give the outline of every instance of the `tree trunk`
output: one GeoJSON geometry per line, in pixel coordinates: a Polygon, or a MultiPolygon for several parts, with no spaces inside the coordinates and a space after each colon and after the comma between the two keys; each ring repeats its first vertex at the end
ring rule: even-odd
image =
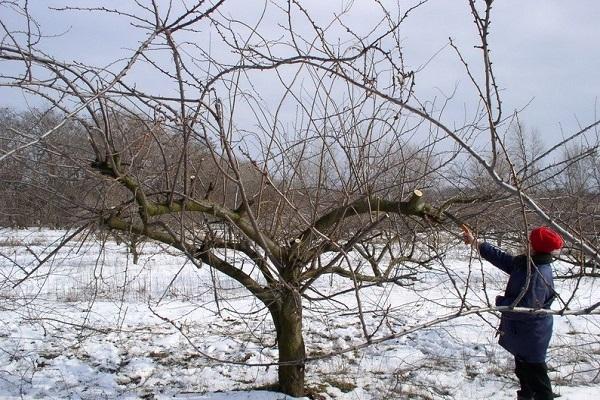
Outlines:
{"type": "Polygon", "coordinates": [[[291,396],[300,397],[304,395],[305,363],[305,348],[302,331],[302,310],[301,297],[296,289],[281,289],[281,293],[278,303],[271,308],[271,312],[277,332],[277,337],[279,352],[279,363],[285,363],[289,361],[290,365],[280,365],[278,371],[280,391],[291,396]]]}

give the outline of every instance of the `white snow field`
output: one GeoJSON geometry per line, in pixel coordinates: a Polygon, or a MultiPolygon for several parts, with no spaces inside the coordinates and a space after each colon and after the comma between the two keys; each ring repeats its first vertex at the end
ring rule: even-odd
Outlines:
{"type": "MultiPolygon", "coordinates": [[[[262,306],[232,279],[212,273],[206,264],[199,269],[181,255],[149,242],[143,245],[139,265],[134,265],[124,246],[90,235],[85,242],[74,240],[48,259],[22,283],[14,285],[44,259],[67,232],[42,229],[16,230],[2,229],[0,233],[0,399],[117,399],[270,400],[290,398],[268,390],[277,381],[276,354],[272,322],[262,306]],[[215,302],[215,291],[221,300],[215,302]]],[[[471,257],[466,246],[455,246],[438,262],[420,272],[414,286],[383,285],[360,290],[360,302],[364,315],[364,327],[356,314],[357,298],[354,290],[320,302],[304,300],[304,332],[308,358],[306,383],[315,399],[514,399],[517,386],[511,356],[496,344],[495,331],[499,318],[493,313],[472,313],[501,291],[507,278],[488,264],[471,257]],[[457,318],[442,318],[462,311],[471,313],[457,318]],[[376,342],[366,346],[365,331],[376,342]],[[469,308],[459,308],[463,297],[469,308]],[[395,333],[397,337],[381,341],[395,333]]],[[[555,391],[565,400],[600,399],[600,315],[555,316],[555,330],[548,361],[555,391]]],[[[559,294],[572,310],[584,308],[600,301],[600,280],[588,278],[555,281],[559,294]]],[[[352,286],[338,278],[324,277],[314,285],[321,295],[352,286]]],[[[568,268],[559,264],[558,275],[568,268]]],[[[307,291],[307,296],[318,297],[315,291],[307,291]]]]}

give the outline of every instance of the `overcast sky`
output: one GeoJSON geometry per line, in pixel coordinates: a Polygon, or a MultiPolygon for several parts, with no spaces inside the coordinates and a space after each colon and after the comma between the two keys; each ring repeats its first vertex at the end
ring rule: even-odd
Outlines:
{"type": "MultiPolygon", "coordinates": [[[[600,89],[600,0],[495,0],[490,41],[498,82],[502,90],[505,114],[528,105],[523,114],[524,123],[554,141],[561,137],[561,125],[565,135],[574,132],[580,125],[587,125],[596,120],[597,100],[600,89]]],[[[458,85],[456,100],[446,116],[448,126],[454,118],[460,122],[465,109],[474,109],[474,93],[454,52],[446,45],[451,36],[474,63],[479,55],[473,47],[476,43],[475,30],[466,0],[431,0],[416,12],[401,29],[408,65],[413,68],[423,65],[432,55],[443,49],[419,75],[417,85],[422,97],[442,93],[450,93],[458,85]]],[[[45,48],[59,59],[70,61],[80,59],[96,65],[106,65],[111,61],[129,54],[143,36],[122,19],[83,13],[50,11],[47,6],[94,4],[101,4],[107,7],[127,7],[125,1],[30,1],[31,13],[38,19],[44,32],[55,34],[66,32],[63,36],[47,41],[45,48]]],[[[357,29],[370,26],[374,7],[374,0],[355,0],[354,11],[346,19],[357,29]]],[[[340,9],[341,0],[304,0],[303,4],[317,15],[326,18],[340,9]]],[[[245,0],[230,0],[225,2],[234,13],[242,10],[250,16],[256,13],[263,1],[245,0]]],[[[0,92],[0,105],[24,106],[23,99],[4,90],[0,92]]],[[[144,83],[144,76],[132,77],[144,83]]],[[[401,5],[410,2],[400,1],[401,5]]]]}

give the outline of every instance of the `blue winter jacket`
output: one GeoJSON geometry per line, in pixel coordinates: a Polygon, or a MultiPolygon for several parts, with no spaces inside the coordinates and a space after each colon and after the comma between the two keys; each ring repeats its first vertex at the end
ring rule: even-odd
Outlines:
{"type": "MultiPolygon", "coordinates": [[[[499,344],[516,357],[523,361],[533,363],[545,363],[547,349],[552,335],[553,319],[552,315],[520,313],[507,311],[502,313],[499,331],[499,344]]],[[[527,275],[527,255],[513,256],[486,242],[479,244],[479,251],[483,258],[510,275],[504,295],[496,297],[496,306],[511,306],[519,296],[526,283],[527,275]]],[[[554,258],[549,254],[532,254],[531,277],[527,290],[521,300],[513,307],[523,307],[537,309],[549,309],[555,296],[551,264],[554,258]]]]}

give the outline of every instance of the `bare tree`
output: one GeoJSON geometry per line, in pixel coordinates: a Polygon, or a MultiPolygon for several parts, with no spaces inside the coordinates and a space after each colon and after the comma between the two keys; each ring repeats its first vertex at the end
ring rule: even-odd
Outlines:
{"type": "MultiPolygon", "coordinates": [[[[249,19],[235,13],[222,0],[175,7],[151,1],[132,10],[66,7],[59,12],[86,12],[115,14],[139,29],[145,36],[127,58],[105,67],[58,60],[39,49],[42,36],[27,11],[27,3],[2,2],[0,6],[14,10],[26,28],[12,29],[4,22],[0,58],[7,67],[0,84],[43,99],[58,119],[36,135],[18,131],[2,149],[1,163],[29,160],[24,154],[38,148],[54,157],[42,171],[72,169],[85,178],[95,195],[85,199],[71,199],[55,186],[47,194],[77,210],[74,225],[112,230],[164,243],[184,253],[199,266],[205,264],[240,283],[265,306],[273,321],[279,353],[279,381],[281,392],[297,396],[303,395],[306,354],[302,326],[303,301],[326,297],[312,291],[314,282],[328,274],[347,278],[349,290],[357,290],[364,283],[403,283],[414,275],[414,266],[428,263],[441,248],[439,240],[428,244],[433,252],[413,251],[421,231],[437,226],[451,229],[466,216],[456,216],[456,206],[470,201],[460,187],[459,197],[446,198],[443,189],[451,163],[469,159],[490,178],[496,190],[515,204],[555,227],[593,259],[599,260],[597,248],[571,227],[559,224],[528,184],[532,175],[562,167],[546,163],[556,149],[515,157],[500,131],[510,124],[503,114],[488,43],[492,1],[469,3],[481,42],[483,80],[477,80],[458,48],[451,42],[471,81],[480,107],[470,123],[451,128],[443,122],[446,102],[421,100],[415,90],[415,71],[405,68],[398,28],[420,3],[392,12],[380,5],[381,21],[370,33],[357,33],[343,23],[346,10],[325,22],[319,21],[298,1],[266,1],[263,11],[278,23],[273,27],[267,18],[249,19]],[[68,124],[80,134],[77,156],[65,146],[49,147],[48,142],[68,124]],[[157,79],[172,83],[160,93],[136,84],[136,70],[142,63],[157,79]],[[353,251],[363,257],[369,268],[356,268],[348,254],[353,251]],[[392,245],[400,240],[411,244],[401,253],[392,245]],[[383,247],[373,246],[374,237],[383,241],[383,247]],[[439,205],[426,201],[429,194],[439,205]],[[242,255],[245,263],[235,262],[242,255]]],[[[596,122],[567,138],[563,144],[581,136],[600,123],[596,122]]],[[[373,333],[362,323],[366,342],[373,341],[373,333]]],[[[26,270],[16,285],[32,272],[26,270]]],[[[34,176],[41,172],[37,159],[34,176]]]]}

